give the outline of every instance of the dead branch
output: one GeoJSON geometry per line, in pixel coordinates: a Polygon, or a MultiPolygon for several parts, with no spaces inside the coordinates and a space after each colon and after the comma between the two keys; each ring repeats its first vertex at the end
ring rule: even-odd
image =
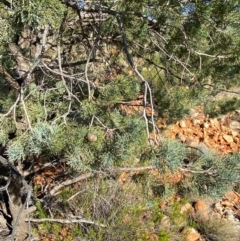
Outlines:
{"type": "Polygon", "coordinates": [[[138,77],[144,84],[145,88],[144,95],[143,108],[144,106],[143,117],[144,118],[146,125],[146,130],[149,142],[151,145],[150,138],[149,128],[148,126],[149,122],[146,115],[147,98],[149,94],[149,96],[151,108],[151,122],[153,127],[154,141],[157,145],[158,143],[156,135],[156,127],[154,119],[154,109],[152,97],[152,92],[150,87],[148,83],[140,73],[134,64],[133,60],[128,50],[128,47],[127,40],[123,24],[122,19],[120,14],[116,14],[116,18],[122,35],[123,44],[125,53],[128,61],[130,65],[138,77]]]}
{"type": "Polygon", "coordinates": [[[56,222],[64,224],[81,223],[90,224],[102,227],[106,227],[106,225],[100,224],[96,222],[89,220],[84,219],[76,217],[73,217],[73,218],[69,220],[65,219],[58,219],[48,218],[36,219],[30,218],[25,220],[28,221],[37,223],[48,222],[56,222]]]}
{"type": "Polygon", "coordinates": [[[58,61],[60,74],[62,82],[67,92],[68,96],[69,105],[68,106],[68,111],[63,115],[62,116],[64,120],[65,125],[66,123],[66,118],[69,114],[71,111],[72,101],[72,97],[74,97],[80,104],[80,101],[77,96],[74,95],[69,89],[64,78],[63,73],[61,59],[61,42],[62,34],[63,30],[67,15],[67,12],[65,12],[64,17],[61,24],[59,32],[58,40],[57,45],[58,61]]]}
{"type": "Polygon", "coordinates": [[[192,173],[195,174],[207,174],[211,176],[212,174],[213,176],[217,174],[217,169],[213,167],[208,168],[210,169],[204,170],[193,170],[186,168],[179,168],[179,171],[184,172],[192,173]]]}
{"type": "Polygon", "coordinates": [[[18,83],[14,80],[12,76],[8,73],[2,65],[0,65],[0,74],[3,76],[7,83],[9,83],[10,86],[16,89],[20,88],[19,87],[18,83]]]}
{"type": "Polygon", "coordinates": [[[34,174],[46,168],[53,166],[56,161],[57,163],[57,160],[52,161],[47,163],[42,164],[40,167],[36,168],[33,170],[29,171],[25,171],[24,173],[24,177],[34,174]]]}
{"type": "Polygon", "coordinates": [[[120,171],[121,172],[129,172],[134,171],[132,172],[138,171],[142,171],[155,169],[157,168],[151,165],[147,166],[139,167],[120,167],[112,168],[108,168],[107,171],[116,172],[120,171]]]}
{"type": "Polygon", "coordinates": [[[1,201],[5,206],[9,207],[5,210],[1,210],[3,216],[9,218],[5,218],[10,232],[10,241],[14,241],[16,237],[20,235],[19,233],[20,231],[22,236],[25,236],[27,232],[27,228],[22,223],[22,219],[28,215],[28,207],[32,194],[32,189],[30,185],[26,181],[23,177],[14,166],[14,165],[2,156],[0,156],[0,162],[2,166],[9,169],[9,176],[7,184],[4,187],[5,190],[0,190],[5,192],[6,199],[1,201]],[[25,209],[27,206],[27,210],[25,209]]]}
{"type": "Polygon", "coordinates": [[[52,195],[57,195],[57,193],[56,192],[61,189],[67,186],[71,185],[75,183],[89,178],[94,176],[94,174],[92,173],[88,173],[78,176],[77,177],[70,180],[67,180],[54,187],[50,192],[49,194],[52,195]]]}

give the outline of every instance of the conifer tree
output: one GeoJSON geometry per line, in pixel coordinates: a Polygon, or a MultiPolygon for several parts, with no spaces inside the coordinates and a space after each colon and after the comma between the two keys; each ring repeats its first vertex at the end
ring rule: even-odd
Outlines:
{"type": "MultiPolygon", "coordinates": [[[[165,116],[167,112],[176,116],[182,116],[187,112],[181,102],[185,97],[183,91],[173,95],[171,88],[179,87],[190,88],[186,95],[190,98],[203,88],[209,85],[214,88],[228,88],[239,79],[239,1],[195,1],[163,0],[139,1],[135,0],[117,1],[38,0],[0,0],[0,44],[0,103],[1,119],[0,134],[1,154],[5,156],[12,165],[17,162],[31,165],[37,157],[62,160],[72,169],[83,172],[106,171],[114,167],[133,166],[138,159],[157,168],[161,171],[179,171],[192,173],[191,178],[178,184],[178,192],[184,195],[221,195],[232,183],[240,181],[237,166],[239,158],[238,154],[226,157],[208,153],[201,156],[189,166],[185,167],[184,161],[188,156],[188,148],[176,142],[159,142],[156,137],[158,130],[154,121],[160,116],[165,116]]],[[[162,184],[165,193],[177,187],[168,187],[162,184]]]]}

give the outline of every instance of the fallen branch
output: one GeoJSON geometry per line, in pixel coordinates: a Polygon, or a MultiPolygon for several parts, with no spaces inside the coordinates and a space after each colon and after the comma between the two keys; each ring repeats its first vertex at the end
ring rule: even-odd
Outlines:
{"type": "Polygon", "coordinates": [[[64,224],[81,223],[91,224],[94,225],[102,227],[106,227],[106,225],[100,224],[96,222],[90,220],[82,219],[80,218],[79,220],[76,216],[75,219],[69,219],[71,220],[63,219],[56,219],[50,218],[34,219],[32,218],[26,219],[26,222],[33,222],[37,223],[48,222],[56,222],[64,224]]]}

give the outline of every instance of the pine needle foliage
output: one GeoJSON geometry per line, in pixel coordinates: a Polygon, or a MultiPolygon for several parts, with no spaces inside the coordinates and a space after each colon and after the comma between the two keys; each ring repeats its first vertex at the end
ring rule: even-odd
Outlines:
{"type": "Polygon", "coordinates": [[[156,151],[156,155],[153,159],[154,165],[162,172],[170,172],[175,175],[177,170],[178,171],[182,172],[184,178],[176,184],[175,183],[161,184],[156,186],[158,190],[155,191],[165,197],[171,196],[173,193],[177,193],[182,196],[191,198],[202,197],[207,197],[218,198],[228,191],[232,189],[235,183],[239,183],[240,176],[240,172],[238,165],[240,158],[239,153],[234,153],[227,155],[222,155],[209,151],[206,152],[193,159],[187,147],[176,140],[167,140],[162,143],[161,148],[156,151]],[[188,160],[186,165],[186,160],[188,160]]]}
{"type": "Polygon", "coordinates": [[[157,159],[154,163],[160,170],[165,171],[169,171],[174,172],[179,169],[182,165],[182,161],[187,157],[188,152],[185,146],[180,143],[179,141],[175,140],[168,139],[164,141],[163,141],[160,148],[159,149],[156,154],[157,159]]]}
{"type": "Polygon", "coordinates": [[[20,26],[18,27],[25,26],[31,26],[36,29],[41,26],[41,27],[45,25],[46,24],[50,24],[55,27],[59,27],[65,10],[65,6],[59,1],[39,0],[40,1],[24,0],[20,0],[22,1],[18,1],[17,6],[14,10],[13,13],[13,22],[14,24],[20,26]]]}
{"type": "Polygon", "coordinates": [[[36,155],[40,155],[40,154],[49,156],[58,154],[62,149],[60,144],[58,138],[60,134],[60,129],[55,125],[51,125],[43,122],[36,125],[31,132],[18,132],[18,138],[15,138],[9,141],[7,148],[7,153],[10,161],[23,160],[28,156],[36,155]]]}
{"type": "Polygon", "coordinates": [[[104,88],[100,90],[101,98],[103,102],[114,103],[122,101],[127,101],[135,99],[137,95],[140,91],[140,85],[138,81],[130,76],[119,76],[118,79],[105,85],[105,87],[104,88]]]}
{"type": "Polygon", "coordinates": [[[240,159],[240,155],[237,153],[233,153],[233,154],[221,156],[222,155],[206,154],[197,160],[197,170],[206,171],[205,173],[201,173],[194,175],[191,181],[193,186],[195,186],[197,191],[196,194],[200,196],[201,195],[206,197],[209,196],[216,198],[220,197],[229,190],[229,187],[232,187],[234,183],[238,183],[240,179],[240,171],[238,168],[238,164],[240,159]]]}

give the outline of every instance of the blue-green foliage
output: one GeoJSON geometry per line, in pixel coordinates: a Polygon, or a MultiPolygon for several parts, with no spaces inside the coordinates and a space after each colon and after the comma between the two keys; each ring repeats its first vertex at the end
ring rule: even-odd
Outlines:
{"type": "Polygon", "coordinates": [[[157,159],[155,159],[154,164],[160,169],[164,171],[169,171],[173,172],[177,170],[182,166],[182,162],[187,156],[187,151],[186,147],[176,140],[172,140],[168,139],[164,141],[163,141],[160,148],[159,149],[156,154],[157,159]]]}
{"type": "Polygon", "coordinates": [[[156,180],[154,187],[154,192],[163,197],[168,197],[176,193],[182,196],[191,198],[203,196],[205,197],[209,196],[215,198],[219,198],[227,191],[232,188],[234,184],[239,183],[240,179],[240,171],[238,167],[240,161],[240,157],[239,153],[234,153],[227,155],[222,155],[209,151],[193,156],[186,146],[175,140],[167,140],[162,143],[161,148],[158,148],[154,151],[155,155],[151,157],[154,165],[162,173],[166,172],[171,173],[182,172],[183,177],[182,180],[177,183],[171,183],[171,181],[163,184],[162,180],[156,180]]]}

